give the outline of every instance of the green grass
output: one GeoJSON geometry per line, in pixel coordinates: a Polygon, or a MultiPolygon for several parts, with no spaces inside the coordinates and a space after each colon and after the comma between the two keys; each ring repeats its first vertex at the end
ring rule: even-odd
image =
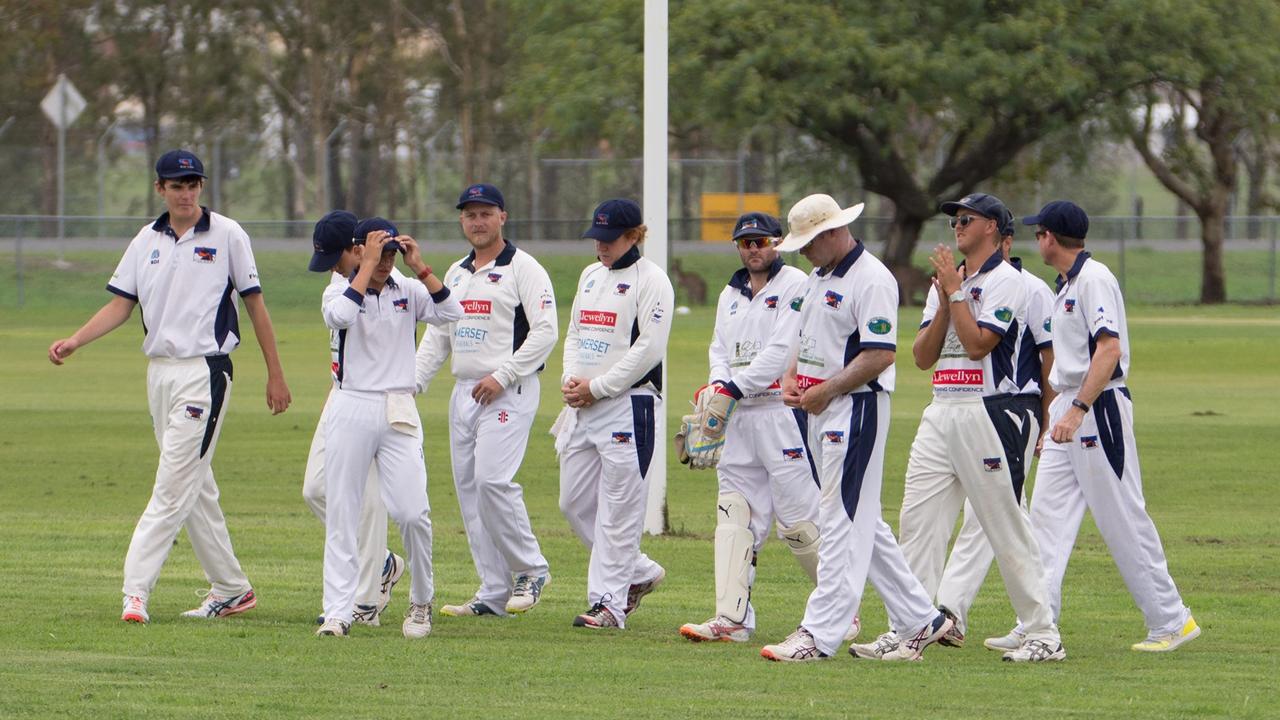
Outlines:
{"type": "MultiPolygon", "coordinates": [[[[585,604],[586,554],[557,510],[557,473],[547,429],[557,409],[555,382],[549,382],[520,479],[554,579],[537,610],[509,621],[439,618],[431,638],[405,642],[396,622],[407,602],[401,587],[381,629],[358,628],[348,642],[320,642],[310,634],[319,605],[323,530],[299,497],[307,449],[328,385],[326,336],[317,309],[324,278],[302,272],[303,257],[270,254],[259,259],[295,404],[276,418],[265,409],[263,367],[251,335],[236,355],[237,380],[215,467],[236,550],[261,598],[258,610],[215,623],[179,620],[206,583],[183,536],[173,550],[151,602],[152,624],[140,628],[118,622],[121,567],[129,536],[149,494],[157,456],[147,414],[138,320],[82,350],[60,369],[45,360],[48,343],[73,331],[101,303],[114,256],[73,253],[71,271],[51,271],[38,257],[28,263],[28,304],[16,310],[6,281],[0,311],[0,545],[0,717],[465,717],[496,714],[529,717],[1005,717],[1028,714],[1080,717],[1275,717],[1280,601],[1280,543],[1275,532],[1280,390],[1274,370],[1280,318],[1268,307],[1132,307],[1133,390],[1148,506],[1161,532],[1174,578],[1206,633],[1172,656],[1140,656],[1126,648],[1145,634],[1142,622],[1090,520],[1083,529],[1064,585],[1064,636],[1070,660],[1052,667],[1011,667],[980,647],[981,637],[1005,632],[1012,618],[997,574],[992,575],[974,609],[968,648],[932,648],[920,665],[881,665],[848,658],[795,668],[760,660],[758,646],[784,637],[800,619],[808,583],[783,546],[771,541],[762,552],[754,597],[761,618],[757,641],[744,645],[691,645],[675,633],[682,622],[703,620],[711,612],[714,475],[692,473],[668,459],[671,536],[644,538],[644,550],[668,568],[668,580],[618,634],[598,634],[569,627],[585,604]]],[[[448,383],[441,381],[422,400],[433,512],[438,600],[451,603],[469,597],[476,583],[449,475],[444,420],[448,383]]],[[[908,447],[927,397],[926,377],[901,359],[887,454],[883,512],[896,525],[908,447]]],[[[704,306],[674,320],[668,415],[678,415],[703,376],[712,309],[704,306]]],[[[547,258],[562,303],[561,322],[582,258],[547,258]]],[[[885,625],[883,608],[869,589],[862,613],[867,635],[885,625]]],[[[704,271],[723,275],[733,264],[706,257],[704,271]]],[[[919,310],[905,309],[899,327],[914,328],[919,310]]],[[[548,365],[547,377],[558,377],[559,350],[548,365]]]]}

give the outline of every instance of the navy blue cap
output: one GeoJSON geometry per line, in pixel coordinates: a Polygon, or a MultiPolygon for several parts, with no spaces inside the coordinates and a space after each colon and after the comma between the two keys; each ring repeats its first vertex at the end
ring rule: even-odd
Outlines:
{"type": "Polygon", "coordinates": [[[158,179],[170,179],[194,176],[202,178],[208,177],[204,174],[203,164],[195,154],[183,149],[176,149],[165,153],[157,161],[155,167],[158,179]]]}
{"type": "Polygon", "coordinates": [[[344,210],[334,210],[325,215],[315,224],[313,232],[313,254],[308,267],[309,271],[318,272],[330,271],[335,267],[340,256],[345,249],[352,246],[357,220],[355,215],[344,210]]]}
{"type": "Polygon", "coordinates": [[[1048,202],[1037,215],[1025,217],[1021,220],[1024,225],[1039,225],[1059,235],[1084,240],[1087,234],[1089,225],[1089,220],[1086,212],[1073,202],[1064,200],[1048,202]]]}
{"type": "Polygon", "coordinates": [[[999,233],[1001,237],[1012,237],[1015,233],[1015,218],[1011,210],[1005,208],[1003,216],[998,222],[999,233]]]}
{"type": "Polygon", "coordinates": [[[503,194],[493,185],[480,183],[471,185],[463,191],[459,198],[456,208],[461,210],[467,203],[482,203],[496,206],[500,209],[505,210],[503,194]]]}
{"type": "Polygon", "coordinates": [[[770,214],[758,212],[750,212],[739,217],[734,227],[731,239],[736,240],[742,237],[762,236],[772,238],[780,238],[783,234],[779,220],[770,214]]]}
{"type": "MultiPolygon", "coordinates": [[[[399,235],[398,229],[389,221],[384,218],[375,216],[362,220],[356,225],[353,233],[354,241],[358,244],[364,242],[370,232],[381,230],[386,231],[392,238],[399,235]]],[[[383,247],[383,252],[390,250],[400,250],[400,243],[390,239],[383,247]]]]}
{"type": "Polygon", "coordinates": [[[599,204],[594,211],[591,226],[582,237],[607,242],[615,241],[628,230],[643,224],[641,207],[633,201],[626,199],[610,199],[599,204]]]}
{"type": "Polygon", "coordinates": [[[940,203],[939,210],[947,215],[954,216],[962,209],[967,209],[983,217],[996,220],[999,224],[1008,210],[1000,199],[992,195],[984,193],[971,193],[956,201],[940,203]]]}

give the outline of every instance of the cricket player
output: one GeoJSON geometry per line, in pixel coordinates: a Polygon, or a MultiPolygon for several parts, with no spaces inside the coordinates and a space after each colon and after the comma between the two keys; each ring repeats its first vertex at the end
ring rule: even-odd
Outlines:
{"type": "Polygon", "coordinates": [[[263,296],[249,239],[239,224],[198,204],[205,177],[202,163],[193,153],[180,149],[167,152],[157,160],[155,190],[168,208],[156,221],[143,227],[130,243],[106,287],[115,296],[70,337],[52,342],[47,356],[57,366],[78,349],[124,324],[139,304],[145,317],[142,351],[149,357],[147,376],[148,400],[160,456],[151,498],[135,529],[125,560],[122,621],[149,623],[148,600],[179,531],[185,526],[193,549],[211,586],[201,606],[182,614],[187,617],[216,618],[244,612],[256,606],[255,594],[232,549],[211,465],[234,374],[229,354],[240,344],[239,314],[233,290],[243,299],[267,368],[266,402],[273,415],[284,412],[292,401],[277,353],[274,331],[263,296]]]}
{"type": "MultiPolygon", "coordinates": [[[[1057,394],[1049,408],[1049,432],[1043,444],[1031,512],[1054,618],[1061,613],[1061,583],[1085,509],[1090,512],[1147,626],[1147,638],[1130,646],[1136,652],[1168,652],[1199,636],[1201,631],[1171,578],[1160,537],[1146,509],[1133,426],[1133,404],[1126,384],[1130,357],[1124,301],[1114,274],[1084,250],[1089,218],[1084,210],[1070,201],[1053,201],[1021,222],[1034,226],[1041,258],[1060,273],[1052,315],[1054,363],[1048,380],[1057,394]]],[[[1030,638],[1025,620],[1005,637],[987,639],[986,647],[1000,650],[1030,638]]]]}
{"type": "Polygon", "coordinates": [[[843,210],[829,195],[815,194],[800,200],[787,215],[791,232],[778,247],[779,251],[799,250],[814,266],[799,299],[789,305],[789,311],[800,314],[798,350],[782,381],[783,403],[807,413],[810,449],[820,478],[818,579],[799,627],[781,643],[763,646],[761,656],[774,661],[812,661],[832,656],[858,613],[865,584],[870,579],[888,607],[905,642],[878,657],[884,660],[919,660],[925,648],[950,630],[952,622],[934,606],[918,580],[912,575],[888,525],[881,519],[880,504],[884,449],[890,417],[889,398],[894,388],[895,324],[898,302],[897,283],[888,269],[847,229],[862,211],[862,203],[843,210]]]}
{"type": "MultiPolygon", "coordinates": [[[[1006,653],[1002,659],[1018,662],[1060,661],[1066,656],[1051,614],[1029,520],[1020,503],[1022,486],[1014,482],[1009,456],[1022,458],[1023,446],[1017,440],[1030,420],[1013,398],[1016,376],[1012,361],[1019,328],[1026,318],[1026,288],[1018,271],[1005,261],[999,247],[1005,205],[992,195],[973,193],[939,208],[953,217],[957,249],[966,259],[957,269],[949,247],[938,245],[930,259],[936,274],[912,351],[918,368],[933,369],[933,400],[924,412],[909,456],[900,523],[900,543],[908,563],[931,596],[938,591],[949,536],[966,497],[992,545],[1011,601],[1021,617],[1034,618],[1024,646],[1006,653]]],[[[854,646],[856,652],[874,655],[893,649],[899,639],[890,631],[872,643],[854,646]]]]}
{"type": "Polygon", "coordinates": [[[410,604],[401,630],[406,638],[421,638],[431,633],[434,590],[431,551],[432,537],[420,420],[414,398],[414,348],[417,323],[444,324],[461,318],[461,306],[423,261],[416,242],[409,236],[394,236],[389,222],[371,218],[365,240],[342,253],[336,269],[344,275],[354,270],[347,284],[333,283],[324,292],[323,315],[328,326],[339,333],[335,387],[325,419],[326,542],[324,560],[324,623],[316,633],[322,636],[347,636],[353,618],[359,572],[356,537],[370,463],[376,462],[383,501],[400,529],[411,572],[410,604]],[[415,277],[392,277],[396,252],[401,252],[415,277]]]}
{"type": "Polygon", "coordinates": [[[708,351],[710,378],[702,392],[721,392],[737,401],[731,421],[727,423],[722,453],[716,466],[719,487],[715,541],[715,615],[705,622],[684,624],[679,632],[689,640],[747,642],[755,632],[755,609],[750,600],[758,552],[775,525],[804,570],[816,583],[818,564],[818,486],[807,437],[807,414],[782,404],[780,379],[789,365],[801,315],[789,306],[800,298],[807,275],[801,270],[785,265],[775,248],[783,233],[777,218],[757,211],[739,217],[731,235],[743,264],[719,296],[713,338],[708,351]]]}
{"type": "Polygon", "coordinates": [[[587,596],[589,608],[573,620],[574,627],[621,629],[642,598],[663,582],[666,570],[640,551],[650,462],[664,460],[653,457],[656,414],[661,411],[662,362],[666,353],[674,291],[664,271],[639,253],[646,231],[639,205],[627,199],[610,199],[597,206],[584,237],[594,241],[598,261],[585,268],[580,277],[566,334],[561,392],[566,406],[553,428],[560,460],[560,508],[578,538],[590,549],[587,596]]]}
{"type": "MultiPolygon", "coordinates": [[[[353,622],[378,627],[380,616],[390,602],[392,590],[403,574],[405,568],[404,559],[387,549],[387,512],[381,498],[376,465],[370,464],[363,504],[361,509],[357,542],[359,561],[359,580],[353,622]]],[[[313,253],[308,270],[315,272],[330,272],[330,283],[346,284],[348,279],[335,271],[344,252],[353,246],[358,233],[361,240],[369,233],[371,223],[358,224],[355,214],[336,209],[317,221],[313,231],[313,253]]],[[[304,475],[303,498],[322,524],[325,519],[324,428],[329,403],[327,399],[312,440],[304,475]]],[[[330,330],[331,372],[336,389],[340,333],[330,330]]],[[[321,614],[317,624],[323,624],[325,618],[321,614]]],[[[393,270],[393,277],[400,275],[398,270],[393,270]]]]}
{"type": "MultiPolygon", "coordinates": [[[[1053,361],[1051,322],[1053,295],[1046,283],[1023,267],[1021,258],[1011,256],[1015,217],[1006,209],[1000,227],[1002,255],[1020,274],[1026,288],[1027,300],[1027,318],[1020,328],[1013,362],[1016,390],[1013,394],[1014,411],[1021,423],[1019,435],[1008,438],[1003,436],[1014,488],[1021,488],[1020,504],[1027,508],[1026,482],[1043,436],[1044,421],[1051,401],[1055,394],[1047,380],[1053,361]]],[[[936,597],[939,607],[953,618],[957,627],[941,640],[941,645],[963,646],[969,611],[989,571],[994,555],[970,502],[965,500],[964,519],[944,569],[936,597]]]]}
{"type": "Polygon", "coordinates": [[[449,268],[443,281],[464,308],[462,318],[450,324],[430,327],[423,338],[416,357],[416,385],[421,394],[449,357],[455,381],[449,408],[452,470],[460,508],[480,586],[471,600],[459,605],[443,605],[441,612],[452,617],[521,614],[535,606],[550,578],[549,565],[532,530],[521,487],[514,479],[521,465],[540,400],[539,374],[559,338],[553,291],[548,274],[533,257],[504,239],[503,230],[507,215],[501,190],[490,184],[473,184],[463,191],[457,204],[461,227],[473,250],[449,268]]]}

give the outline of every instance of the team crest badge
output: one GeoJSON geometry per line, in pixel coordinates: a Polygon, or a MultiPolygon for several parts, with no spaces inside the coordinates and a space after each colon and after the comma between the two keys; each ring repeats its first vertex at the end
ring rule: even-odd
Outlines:
{"type": "Polygon", "coordinates": [[[769,296],[764,299],[764,304],[766,309],[772,310],[776,309],[778,304],[779,298],[778,296],[769,296]]]}
{"type": "Polygon", "coordinates": [[[1074,312],[1076,300],[1072,298],[1064,299],[1064,312],[1069,314],[1074,312]]]}
{"type": "Polygon", "coordinates": [[[1002,322],[1011,322],[1013,315],[1010,307],[1001,307],[996,310],[994,314],[997,319],[1002,322]]]}
{"type": "Polygon", "coordinates": [[[625,296],[631,287],[630,284],[624,283],[618,283],[615,290],[614,294],[620,296],[625,296]]]}
{"type": "Polygon", "coordinates": [[[804,452],[802,447],[796,447],[794,448],[783,448],[782,452],[784,460],[793,460],[802,459],[804,456],[804,452]]]}
{"type": "Polygon", "coordinates": [[[982,292],[982,287],[975,287],[970,289],[970,294],[971,298],[974,302],[978,302],[981,300],[982,292]]]}
{"type": "Polygon", "coordinates": [[[877,335],[887,335],[892,329],[892,322],[887,318],[881,317],[877,317],[872,319],[867,323],[867,327],[870,332],[877,335]]]}
{"type": "Polygon", "coordinates": [[[801,311],[803,303],[803,297],[796,297],[790,302],[790,306],[792,310],[797,312],[801,311]]]}
{"type": "Polygon", "coordinates": [[[843,300],[843,296],[835,291],[829,290],[825,293],[824,300],[826,306],[834,309],[839,308],[843,300]]]}
{"type": "Polygon", "coordinates": [[[186,418],[187,417],[194,420],[199,420],[203,417],[204,409],[200,407],[188,405],[185,409],[186,418]]]}
{"type": "Polygon", "coordinates": [[[1098,440],[1097,436],[1081,436],[1081,444],[1082,448],[1087,449],[1096,448],[1098,444],[1098,440]]]}
{"type": "Polygon", "coordinates": [[[394,299],[392,303],[394,311],[402,313],[408,312],[407,298],[401,298],[399,299],[394,299]]]}
{"type": "Polygon", "coordinates": [[[823,432],[823,437],[825,441],[831,444],[840,444],[844,442],[844,431],[832,430],[823,432]]]}
{"type": "Polygon", "coordinates": [[[489,272],[486,277],[487,282],[491,284],[496,284],[502,279],[502,273],[489,272]]]}
{"type": "Polygon", "coordinates": [[[996,472],[1000,470],[1002,466],[1002,459],[999,457],[989,457],[983,459],[984,469],[988,472],[996,472]]]}
{"type": "Polygon", "coordinates": [[[195,262],[204,263],[214,263],[216,259],[217,248],[205,247],[198,246],[194,248],[193,258],[195,262]]]}
{"type": "Polygon", "coordinates": [[[632,440],[632,432],[612,432],[612,440],[613,444],[631,444],[632,440]]]}

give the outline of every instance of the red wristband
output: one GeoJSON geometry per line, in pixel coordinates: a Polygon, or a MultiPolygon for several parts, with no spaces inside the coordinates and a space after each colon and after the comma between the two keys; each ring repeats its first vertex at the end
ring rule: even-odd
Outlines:
{"type": "Polygon", "coordinates": [[[425,281],[426,277],[432,274],[433,270],[428,264],[422,271],[417,274],[417,278],[421,281],[425,281]]]}

